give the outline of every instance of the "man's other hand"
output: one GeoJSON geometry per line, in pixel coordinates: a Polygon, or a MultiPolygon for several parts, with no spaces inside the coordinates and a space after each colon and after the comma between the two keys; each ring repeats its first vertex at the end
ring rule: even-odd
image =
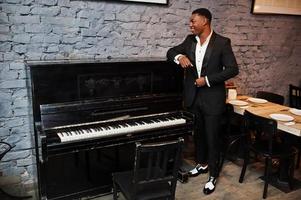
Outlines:
{"type": "Polygon", "coordinates": [[[195,85],[198,87],[202,87],[206,85],[205,77],[201,77],[195,80],[195,85]]]}

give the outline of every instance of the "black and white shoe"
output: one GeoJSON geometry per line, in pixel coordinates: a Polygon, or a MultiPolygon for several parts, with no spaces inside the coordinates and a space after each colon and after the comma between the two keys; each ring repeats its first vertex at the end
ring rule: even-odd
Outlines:
{"type": "Polygon", "coordinates": [[[214,192],[217,179],[215,178],[217,177],[210,176],[208,181],[205,185],[203,191],[204,194],[208,195],[212,193],[213,192],[214,192]]]}
{"type": "Polygon", "coordinates": [[[208,172],[208,165],[204,166],[202,166],[199,164],[194,167],[196,168],[193,168],[193,169],[189,171],[189,176],[192,177],[198,176],[199,174],[203,174],[208,172]]]}

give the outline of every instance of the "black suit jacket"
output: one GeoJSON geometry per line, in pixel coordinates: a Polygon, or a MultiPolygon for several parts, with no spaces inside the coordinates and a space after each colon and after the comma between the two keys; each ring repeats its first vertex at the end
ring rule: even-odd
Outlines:
{"type": "Polygon", "coordinates": [[[194,85],[196,79],[198,78],[195,60],[195,53],[197,41],[194,35],[188,35],[183,43],[168,50],[167,57],[170,61],[174,61],[175,55],[182,54],[187,56],[194,66],[195,67],[186,68],[184,74],[184,97],[183,95],[184,102],[184,106],[188,107],[191,106],[194,100],[197,90],[200,90],[200,95],[204,105],[204,110],[205,114],[221,114],[224,110],[225,102],[226,98],[225,81],[237,75],[239,71],[235,57],[232,50],[231,43],[230,39],[222,36],[213,32],[208,45],[204,58],[202,67],[201,76],[207,76],[210,86],[211,87],[206,86],[198,88],[194,85]]]}

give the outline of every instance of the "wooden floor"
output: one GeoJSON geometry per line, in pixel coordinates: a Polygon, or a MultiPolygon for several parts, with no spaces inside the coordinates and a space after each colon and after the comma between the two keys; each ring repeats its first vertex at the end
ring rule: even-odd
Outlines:
{"type": "MultiPolygon", "coordinates": [[[[176,200],[197,200],[201,199],[208,200],[255,200],[262,199],[263,187],[263,181],[259,178],[263,173],[263,164],[260,162],[253,163],[249,165],[246,172],[245,179],[243,183],[239,183],[238,181],[242,165],[242,161],[238,159],[234,162],[226,161],[223,168],[219,178],[217,184],[215,192],[209,195],[204,195],[202,191],[205,184],[208,178],[208,174],[204,174],[197,176],[199,177],[190,178],[188,182],[184,184],[179,182],[177,183],[176,194],[176,200]]],[[[268,195],[267,199],[272,200],[301,200],[301,166],[295,173],[294,177],[300,181],[299,185],[296,185],[300,188],[286,193],[272,186],[270,184],[268,190],[268,195]]],[[[112,200],[113,198],[111,194],[106,196],[92,198],[95,200],[112,200]]],[[[11,200],[15,198],[12,198],[2,196],[0,191],[0,200],[11,200]]],[[[34,190],[31,194],[34,197],[27,200],[35,200],[34,190]]],[[[124,200],[124,196],[120,195],[119,200],[124,200]]],[[[87,198],[81,199],[83,200],[87,198]]]]}
{"type": "MultiPolygon", "coordinates": [[[[242,162],[239,160],[234,163],[229,161],[225,162],[223,169],[218,180],[217,186],[215,192],[209,195],[204,195],[202,190],[208,178],[208,174],[202,174],[197,177],[189,179],[188,183],[183,184],[178,181],[176,192],[176,200],[197,200],[201,199],[208,200],[255,200],[262,199],[263,189],[263,181],[259,178],[263,173],[263,165],[259,162],[254,163],[249,166],[246,173],[244,183],[239,183],[238,181],[241,169],[242,162]]],[[[267,199],[272,200],[301,200],[301,185],[299,185],[299,189],[291,191],[287,193],[281,191],[274,187],[269,185],[268,191],[268,195],[267,199]]],[[[301,181],[301,168],[295,171],[295,178],[301,181]]],[[[111,200],[113,199],[111,195],[103,197],[96,198],[98,200],[111,200]]],[[[124,196],[120,195],[119,200],[124,200],[124,196]]]]}
{"type": "MultiPolygon", "coordinates": [[[[230,200],[239,200],[243,199],[254,200],[262,199],[263,189],[263,181],[259,178],[263,173],[263,165],[260,163],[254,163],[248,167],[243,184],[238,182],[242,163],[240,162],[235,163],[231,162],[226,162],[218,180],[217,186],[215,192],[209,195],[204,195],[202,191],[203,187],[207,180],[207,175],[201,175],[195,178],[191,178],[187,184],[178,184],[177,187],[176,199],[179,200],[191,199],[192,200],[204,199],[211,200],[219,199],[230,200]]],[[[269,185],[268,192],[268,199],[290,200],[301,199],[301,189],[285,193],[272,186],[269,185]]],[[[300,170],[295,172],[295,177],[301,180],[301,175],[300,170]]]]}

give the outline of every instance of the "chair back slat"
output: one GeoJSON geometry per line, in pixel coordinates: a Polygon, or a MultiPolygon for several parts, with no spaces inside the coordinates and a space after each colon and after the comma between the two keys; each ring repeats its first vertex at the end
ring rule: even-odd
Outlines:
{"type": "MultiPolygon", "coordinates": [[[[134,168],[140,168],[140,164],[139,159],[140,161],[141,144],[140,142],[136,142],[136,146],[135,157],[134,164],[134,168]]],[[[134,170],[133,173],[133,177],[134,177],[132,181],[133,183],[137,183],[135,182],[137,181],[135,177],[138,177],[138,171],[134,170]]]]}
{"type": "Polygon", "coordinates": [[[153,172],[152,170],[154,155],[156,153],[152,152],[147,153],[149,154],[148,157],[147,172],[146,176],[146,180],[149,180],[151,177],[151,173],[153,172]]]}
{"type": "Polygon", "coordinates": [[[298,87],[290,84],[289,87],[289,101],[290,107],[301,109],[301,87],[298,87]]]}
{"type": "Polygon", "coordinates": [[[163,160],[162,165],[161,163],[162,167],[162,172],[161,176],[164,176],[162,175],[166,174],[167,166],[169,151],[169,149],[164,152],[162,152],[163,160]]]}

